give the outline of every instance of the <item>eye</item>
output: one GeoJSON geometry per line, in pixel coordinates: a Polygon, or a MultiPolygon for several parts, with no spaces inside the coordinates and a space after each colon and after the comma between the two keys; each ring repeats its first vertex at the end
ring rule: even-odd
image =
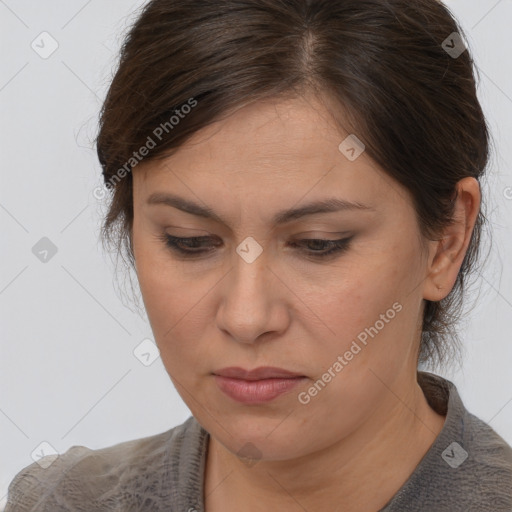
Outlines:
{"type": "MultiPolygon", "coordinates": [[[[195,257],[213,252],[216,246],[222,245],[220,242],[212,244],[213,237],[206,236],[202,237],[192,237],[188,238],[176,237],[166,233],[160,237],[166,246],[174,252],[187,257],[195,257]]],[[[325,239],[300,239],[289,244],[293,247],[308,247],[310,248],[301,250],[306,256],[316,258],[325,258],[343,252],[347,250],[352,237],[342,239],[335,240],[325,239]]]]}
{"type": "Polygon", "coordinates": [[[310,256],[318,258],[326,257],[343,252],[347,250],[352,237],[336,240],[324,239],[303,239],[289,244],[295,247],[302,246],[313,247],[313,249],[304,251],[310,256]]]}
{"type": "Polygon", "coordinates": [[[205,236],[203,237],[192,237],[188,238],[176,237],[169,234],[165,233],[163,239],[166,245],[172,250],[180,254],[193,256],[207,253],[212,251],[212,245],[207,243],[212,240],[212,237],[205,236]]]}

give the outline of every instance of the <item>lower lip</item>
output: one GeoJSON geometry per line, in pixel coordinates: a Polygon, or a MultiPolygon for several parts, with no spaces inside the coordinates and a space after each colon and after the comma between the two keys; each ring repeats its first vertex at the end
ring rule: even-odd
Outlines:
{"type": "Polygon", "coordinates": [[[264,403],[272,400],[284,393],[290,391],[306,379],[305,377],[289,378],[276,378],[251,381],[226,377],[215,375],[216,383],[222,391],[231,398],[242,403],[252,403],[250,404],[264,403]]]}

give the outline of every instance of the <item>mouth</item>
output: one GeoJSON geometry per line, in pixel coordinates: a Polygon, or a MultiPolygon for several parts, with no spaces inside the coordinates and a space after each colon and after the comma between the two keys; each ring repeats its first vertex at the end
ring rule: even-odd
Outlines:
{"type": "Polygon", "coordinates": [[[222,392],[232,399],[238,402],[248,404],[255,404],[268,402],[291,390],[307,379],[305,375],[292,372],[281,368],[271,367],[261,367],[251,370],[247,370],[237,367],[230,367],[214,372],[215,381],[222,392]]]}
{"type": "Polygon", "coordinates": [[[215,375],[249,381],[268,379],[279,378],[284,379],[288,378],[305,377],[305,375],[289,371],[285,369],[276,367],[260,367],[250,370],[246,370],[239,367],[229,367],[213,372],[215,375]]]}

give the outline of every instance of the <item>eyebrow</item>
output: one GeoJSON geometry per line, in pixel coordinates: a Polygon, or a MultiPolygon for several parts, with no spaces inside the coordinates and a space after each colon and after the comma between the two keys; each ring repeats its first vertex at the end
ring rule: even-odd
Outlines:
{"type": "MultiPolygon", "coordinates": [[[[309,203],[299,207],[278,211],[271,220],[274,225],[280,225],[310,215],[355,210],[376,212],[375,208],[359,202],[352,202],[339,198],[332,197],[309,203]]],[[[162,204],[176,208],[190,214],[214,220],[227,226],[227,223],[209,207],[200,205],[184,198],[172,194],[162,193],[154,193],[148,198],[147,203],[151,205],[158,205],[162,204]]]]}

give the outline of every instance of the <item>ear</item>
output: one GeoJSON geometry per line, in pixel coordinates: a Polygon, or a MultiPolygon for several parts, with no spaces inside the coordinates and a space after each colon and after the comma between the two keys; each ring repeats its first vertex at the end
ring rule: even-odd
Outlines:
{"type": "Polygon", "coordinates": [[[430,249],[427,272],[427,277],[424,283],[423,298],[432,301],[440,301],[448,295],[453,287],[468,248],[475,223],[480,209],[481,197],[479,182],[474,177],[467,177],[457,182],[457,196],[454,213],[454,223],[445,229],[441,240],[430,242],[430,249]]]}

